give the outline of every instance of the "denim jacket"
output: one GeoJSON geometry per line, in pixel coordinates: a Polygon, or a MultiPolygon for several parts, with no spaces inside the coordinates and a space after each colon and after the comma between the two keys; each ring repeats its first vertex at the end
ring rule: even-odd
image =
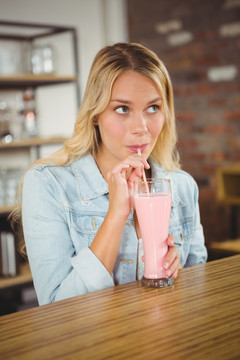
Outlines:
{"type": "MultiPolygon", "coordinates": [[[[104,219],[108,210],[109,201],[108,186],[98,169],[93,157],[89,154],[64,167],[39,164],[30,169],[25,175],[23,187],[22,210],[24,236],[27,248],[27,252],[32,273],[34,284],[40,305],[89,292],[136,280],[137,247],[138,241],[134,226],[133,211],[129,214],[123,233],[113,273],[111,275],[89,247],[104,219]]],[[[198,188],[192,177],[184,171],[165,172],[154,160],[149,158],[153,177],[160,178],[164,177],[171,179],[172,195],[172,206],[169,233],[175,236],[175,245],[178,249],[182,267],[186,267],[205,262],[207,258],[203,232],[200,220],[198,201],[198,188]]]]}

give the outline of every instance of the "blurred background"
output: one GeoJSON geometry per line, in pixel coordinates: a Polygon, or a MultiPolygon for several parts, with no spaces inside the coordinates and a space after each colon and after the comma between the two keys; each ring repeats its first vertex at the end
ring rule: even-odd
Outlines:
{"type": "Polygon", "coordinates": [[[239,210],[240,204],[240,55],[240,0],[183,0],[50,0],[0,0],[0,235],[0,295],[1,315],[37,305],[29,270],[18,254],[16,243],[7,219],[15,200],[15,190],[24,171],[37,158],[55,151],[72,132],[92,61],[98,50],[106,45],[121,41],[139,42],[154,50],[168,68],[173,84],[179,137],[178,146],[181,156],[182,168],[190,173],[198,183],[201,215],[210,260],[240,252],[239,236],[240,222],[239,210]]]}

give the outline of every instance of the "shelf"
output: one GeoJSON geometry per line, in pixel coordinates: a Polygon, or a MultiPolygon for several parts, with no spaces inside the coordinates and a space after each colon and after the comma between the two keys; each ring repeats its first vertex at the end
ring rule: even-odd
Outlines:
{"type": "Polygon", "coordinates": [[[13,277],[9,277],[3,278],[5,277],[0,277],[0,290],[2,290],[11,287],[27,284],[31,284],[32,282],[32,277],[29,265],[28,263],[24,263],[26,264],[22,264],[19,268],[19,274],[13,277]]]}
{"type": "Polygon", "coordinates": [[[47,74],[49,75],[43,74],[38,75],[30,74],[16,74],[14,75],[0,75],[0,89],[4,90],[9,89],[25,88],[29,86],[35,87],[36,86],[45,86],[50,85],[61,84],[72,83],[77,81],[77,75],[65,75],[47,74]]]}
{"type": "Polygon", "coordinates": [[[7,215],[14,209],[14,205],[3,205],[5,206],[0,206],[0,215],[5,215],[5,214],[7,215]]]}
{"type": "Polygon", "coordinates": [[[72,32],[73,35],[76,36],[76,29],[72,27],[61,26],[49,24],[29,23],[14,21],[10,21],[0,20],[0,39],[10,40],[27,41],[32,41],[35,39],[44,37],[65,32],[72,32]]]}
{"type": "Polygon", "coordinates": [[[16,149],[27,148],[31,147],[44,145],[59,144],[64,142],[68,138],[60,137],[44,138],[40,138],[36,137],[36,138],[23,139],[15,141],[14,141],[11,143],[6,144],[0,142],[0,151],[3,150],[16,149]]]}

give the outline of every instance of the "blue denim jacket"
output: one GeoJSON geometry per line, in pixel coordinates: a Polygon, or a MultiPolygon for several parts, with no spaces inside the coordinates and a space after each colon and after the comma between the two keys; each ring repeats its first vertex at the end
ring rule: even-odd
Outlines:
{"type": "MultiPolygon", "coordinates": [[[[109,203],[108,186],[99,171],[93,158],[90,154],[81,158],[70,165],[62,167],[46,165],[38,165],[30,169],[25,176],[23,188],[22,210],[24,234],[29,261],[33,277],[34,284],[40,305],[85,293],[136,280],[136,269],[138,240],[136,235],[132,210],[129,215],[124,229],[118,254],[112,276],[106,269],[89,247],[106,215],[109,203]]],[[[180,170],[175,172],[166,172],[155,162],[150,157],[149,162],[151,166],[152,176],[159,178],[163,177],[171,179],[172,193],[172,207],[169,233],[173,234],[175,238],[175,245],[178,249],[182,266],[185,267],[205,262],[207,257],[202,226],[200,220],[198,202],[198,189],[196,183],[190,175],[180,170]]]]}

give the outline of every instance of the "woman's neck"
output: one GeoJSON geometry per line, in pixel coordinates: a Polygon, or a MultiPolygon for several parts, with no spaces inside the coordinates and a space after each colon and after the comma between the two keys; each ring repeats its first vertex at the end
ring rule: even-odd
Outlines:
{"type": "Polygon", "coordinates": [[[98,153],[94,155],[94,159],[101,174],[103,178],[107,181],[107,174],[110,170],[111,169],[108,162],[106,161],[104,157],[101,153],[98,153]]]}

